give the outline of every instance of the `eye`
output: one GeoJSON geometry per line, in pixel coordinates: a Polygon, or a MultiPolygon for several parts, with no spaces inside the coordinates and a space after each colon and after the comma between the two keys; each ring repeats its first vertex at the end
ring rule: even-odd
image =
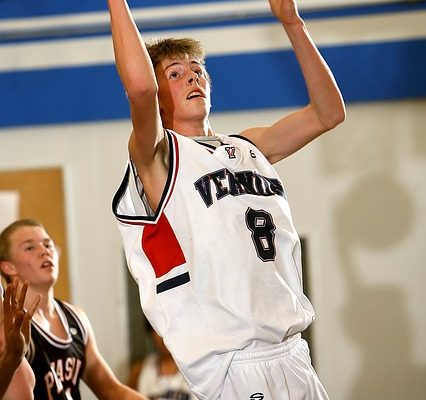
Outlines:
{"type": "Polygon", "coordinates": [[[180,76],[178,72],[176,71],[174,71],[169,74],[169,79],[176,79],[180,76]]]}
{"type": "Polygon", "coordinates": [[[25,247],[25,251],[31,251],[35,248],[34,247],[33,245],[29,245],[25,247]]]}
{"type": "Polygon", "coordinates": [[[202,77],[204,74],[203,70],[201,69],[195,69],[192,71],[196,73],[198,77],[202,77]]]}
{"type": "Polygon", "coordinates": [[[54,249],[55,247],[54,242],[46,242],[45,244],[45,248],[50,249],[54,249]]]}

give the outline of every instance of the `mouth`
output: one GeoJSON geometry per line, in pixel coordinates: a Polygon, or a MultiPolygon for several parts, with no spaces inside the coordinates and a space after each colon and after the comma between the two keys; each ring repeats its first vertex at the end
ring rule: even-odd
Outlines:
{"type": "Polygon", "coordinates": [[[199,90],[194,90],[189,93],[186,99],[189,100],[196,98],[205,98],[205,96],[203,92],[199,90]]]}
{"type": "Polygon", "coordinates": [[[43,261],[42,268],[42,269],[47,268],[51,268],[55,265],[50,261],[45,261],[44,263],[43,261]]]}

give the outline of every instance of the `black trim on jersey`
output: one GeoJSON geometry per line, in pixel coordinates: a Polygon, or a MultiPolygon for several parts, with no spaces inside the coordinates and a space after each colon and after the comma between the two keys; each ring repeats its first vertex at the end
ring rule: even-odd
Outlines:
{"type": "MultiPolygon", "coordinates": [[[[59,349],[65,349],[69,347],[72,342],[72,336],[70,330],[70,325],[64,310],[64,303],[55,298],[54,303],[55,309],[59,316],[61,322],[67,335],[67,338],[61,338],[56,336],[50,332],[41,327],[36,320],[32,321],[32,325],[38,332],[50,345],[54,346],[59,349]]],[[[73,313],[74,318],[80,327],[79,318],[73,313]]],[[[66,308],[69,310],[69,307],[66,308]]]]}
{"type": "Polygon", "coordinates": [[[88,338],[88,334],[87,330],[82,321],[79,315],[66,303],[57,299],[56,300],[62,308],[66,308],[75,319],[75,320],[81,331],[83,338],[85,344],[87,344],[88,338]]]}
{"type": "Polygon", "coordinates": [[[125,190],[128,184],[130,171],[130,164],[128,164],[124,176],[120,185],[115,194],[113,197],[112,204],[112,211],[117,218],[119,215],[116,211],[121,200],[125,193],[125,190]]]}
{"type": "Polygon", "coordinates": [[[203,146],[214,151],[215,150],[219,147],[224,145],[224,144],[219,138],[215,137],[210,137],[212,139],[208,139],[208,136],[206,136],[207,139],[199,139],[195,138],[194,139],[195,142],[203,146]],[[217,145],[210,143],[209,142],[215,142],[219,143],[217,145]]]}
{"type": "MultiPolygon", "coordinates": [[[[73,341],[73,334],[71,331],[71,327],[65,311],[68,311],[76,324],[77,324],[83,339],[85,345],[87,344],[88,336],[87,329],[83,324],[80,318],[69,305],[58,299],[54,297],[56,311],[59,315],[62,325],[63,325],[68,337],[65,339],[60,338],[42,328],[34,319],[32,322],[32,328],[34,328],[50,345],[55,347],[59,349],[64,349],[68,348],[73,341]]],[[[34,354],[34,348],[30,344],[30,348],[27,354],[27,358],[31,359],[34,354]]],[[[33,342],[30,343],[34,346],[33,342]]]]}
{"type": "Polygon", "coordinates": [[[209,148],[207,149],[215,150],[217,147],[213,145],[210,144],[197,141],[195,141],[199,144],[203,146],[209,148]]]}
{"type": "Polygon", "coordinates": [[[157,285],[157,294],[174,288],[182,285],[189,282],[190,280],[189,272],[186,272],[182,274],[166,280],[157,285]]]}
{"type": "MultiPolygon", "coordinates": [[[[220,143],[219,145],[215,145],[210,143],[208,143],[209,139],[198,139],[195,136],[194,141],[203,146],[213,150],[221,146],[229,145],[229,143],[222,142],[219,138],[213,139],[210,140],[212,141],[216,141],[220,143]]],[[[249,139],[239,134],[229,134],[228,137],[232,137],[237,138],[244,140],[248,142],[257,148],[257,147],[254,142],[253,142],[249,139]]],[[[209,136],[205,137],[208,138],[208,137],[209,136]]]]}
{"type": "MultiPolygon", "coordinates": [[[[120,202],[126,191],[126,189],[129,184],[131,165],[128,165],[124,176],[120,185],[113,198],[112,203],[112,211],[116,218],[122,222],[126,223],[126,221],[138,221],[142,222],[147,221],[156,221],[163,208],[163,204],[165,200],[167,194],[169,190],[170,185],[173,178],[174,167],[174,160],[173,141],[174,139],[172,134],[168,130],[164,130],[167,137],[169,148],[169,168],[168,175],[158,207],[153,216],[132,216],[120,214],[117,212],[118,206],[120,202]]],[[[129,157],[129,164],[131,160],[129,157]]]]}
{"type": "Polygon", "coordinates": [[[250,143],[257,148],[256,144],[249,139],[241,135],[237,134],[231,134],[227,136],[232,137],[233,137],[241,139],[246,141],[250,143]]]}

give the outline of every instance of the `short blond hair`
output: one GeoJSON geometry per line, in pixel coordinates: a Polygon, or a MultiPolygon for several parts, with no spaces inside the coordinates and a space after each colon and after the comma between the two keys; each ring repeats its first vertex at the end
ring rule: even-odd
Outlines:
{"type": "MultiPolygon", "coordinates": [[[[5,228],[0,234],[0,262],[5,261],[10,261],[10,238],[13,233],[17,230],[22,227],[39,227],[45,229],[43,225],[39,222],[35,220],[31,219],[21,219],[12,223],[5,228]]],[[[9,277],[1,271],[1,275],[5,278],[6,282],[10,283],[10,277],[9,277]]]]}
{"type": "Polygon", "coordinates": [[[154,68],[166,58],[182,58],[188,55],[196,57],[203,66],[205,65],[205,52],[200,42],[191,38],[167,38],[163,39],[156,39],[146,45],[152,63],[154,68]]]}

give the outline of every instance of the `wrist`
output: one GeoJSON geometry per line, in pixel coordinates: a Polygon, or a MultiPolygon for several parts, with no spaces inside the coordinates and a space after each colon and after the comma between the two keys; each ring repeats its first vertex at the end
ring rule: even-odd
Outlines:
{"type": "Polygon", "coordinates": [[[23,357],[18,356],[15,354],[5,351],[0,357],[0,364],[2,368],[3,371],[9,370],[13,371],[17,369],[22,360],[23,357]]]}
{"type": "Polygon", "coordinates": [[[302,18],[298,16],[295,17],[290,19],[288,19],[281,21],[282,24],[286,30],[291,29],[297,29],[302,28],[306,25],[305,24],[302,18]]]}

